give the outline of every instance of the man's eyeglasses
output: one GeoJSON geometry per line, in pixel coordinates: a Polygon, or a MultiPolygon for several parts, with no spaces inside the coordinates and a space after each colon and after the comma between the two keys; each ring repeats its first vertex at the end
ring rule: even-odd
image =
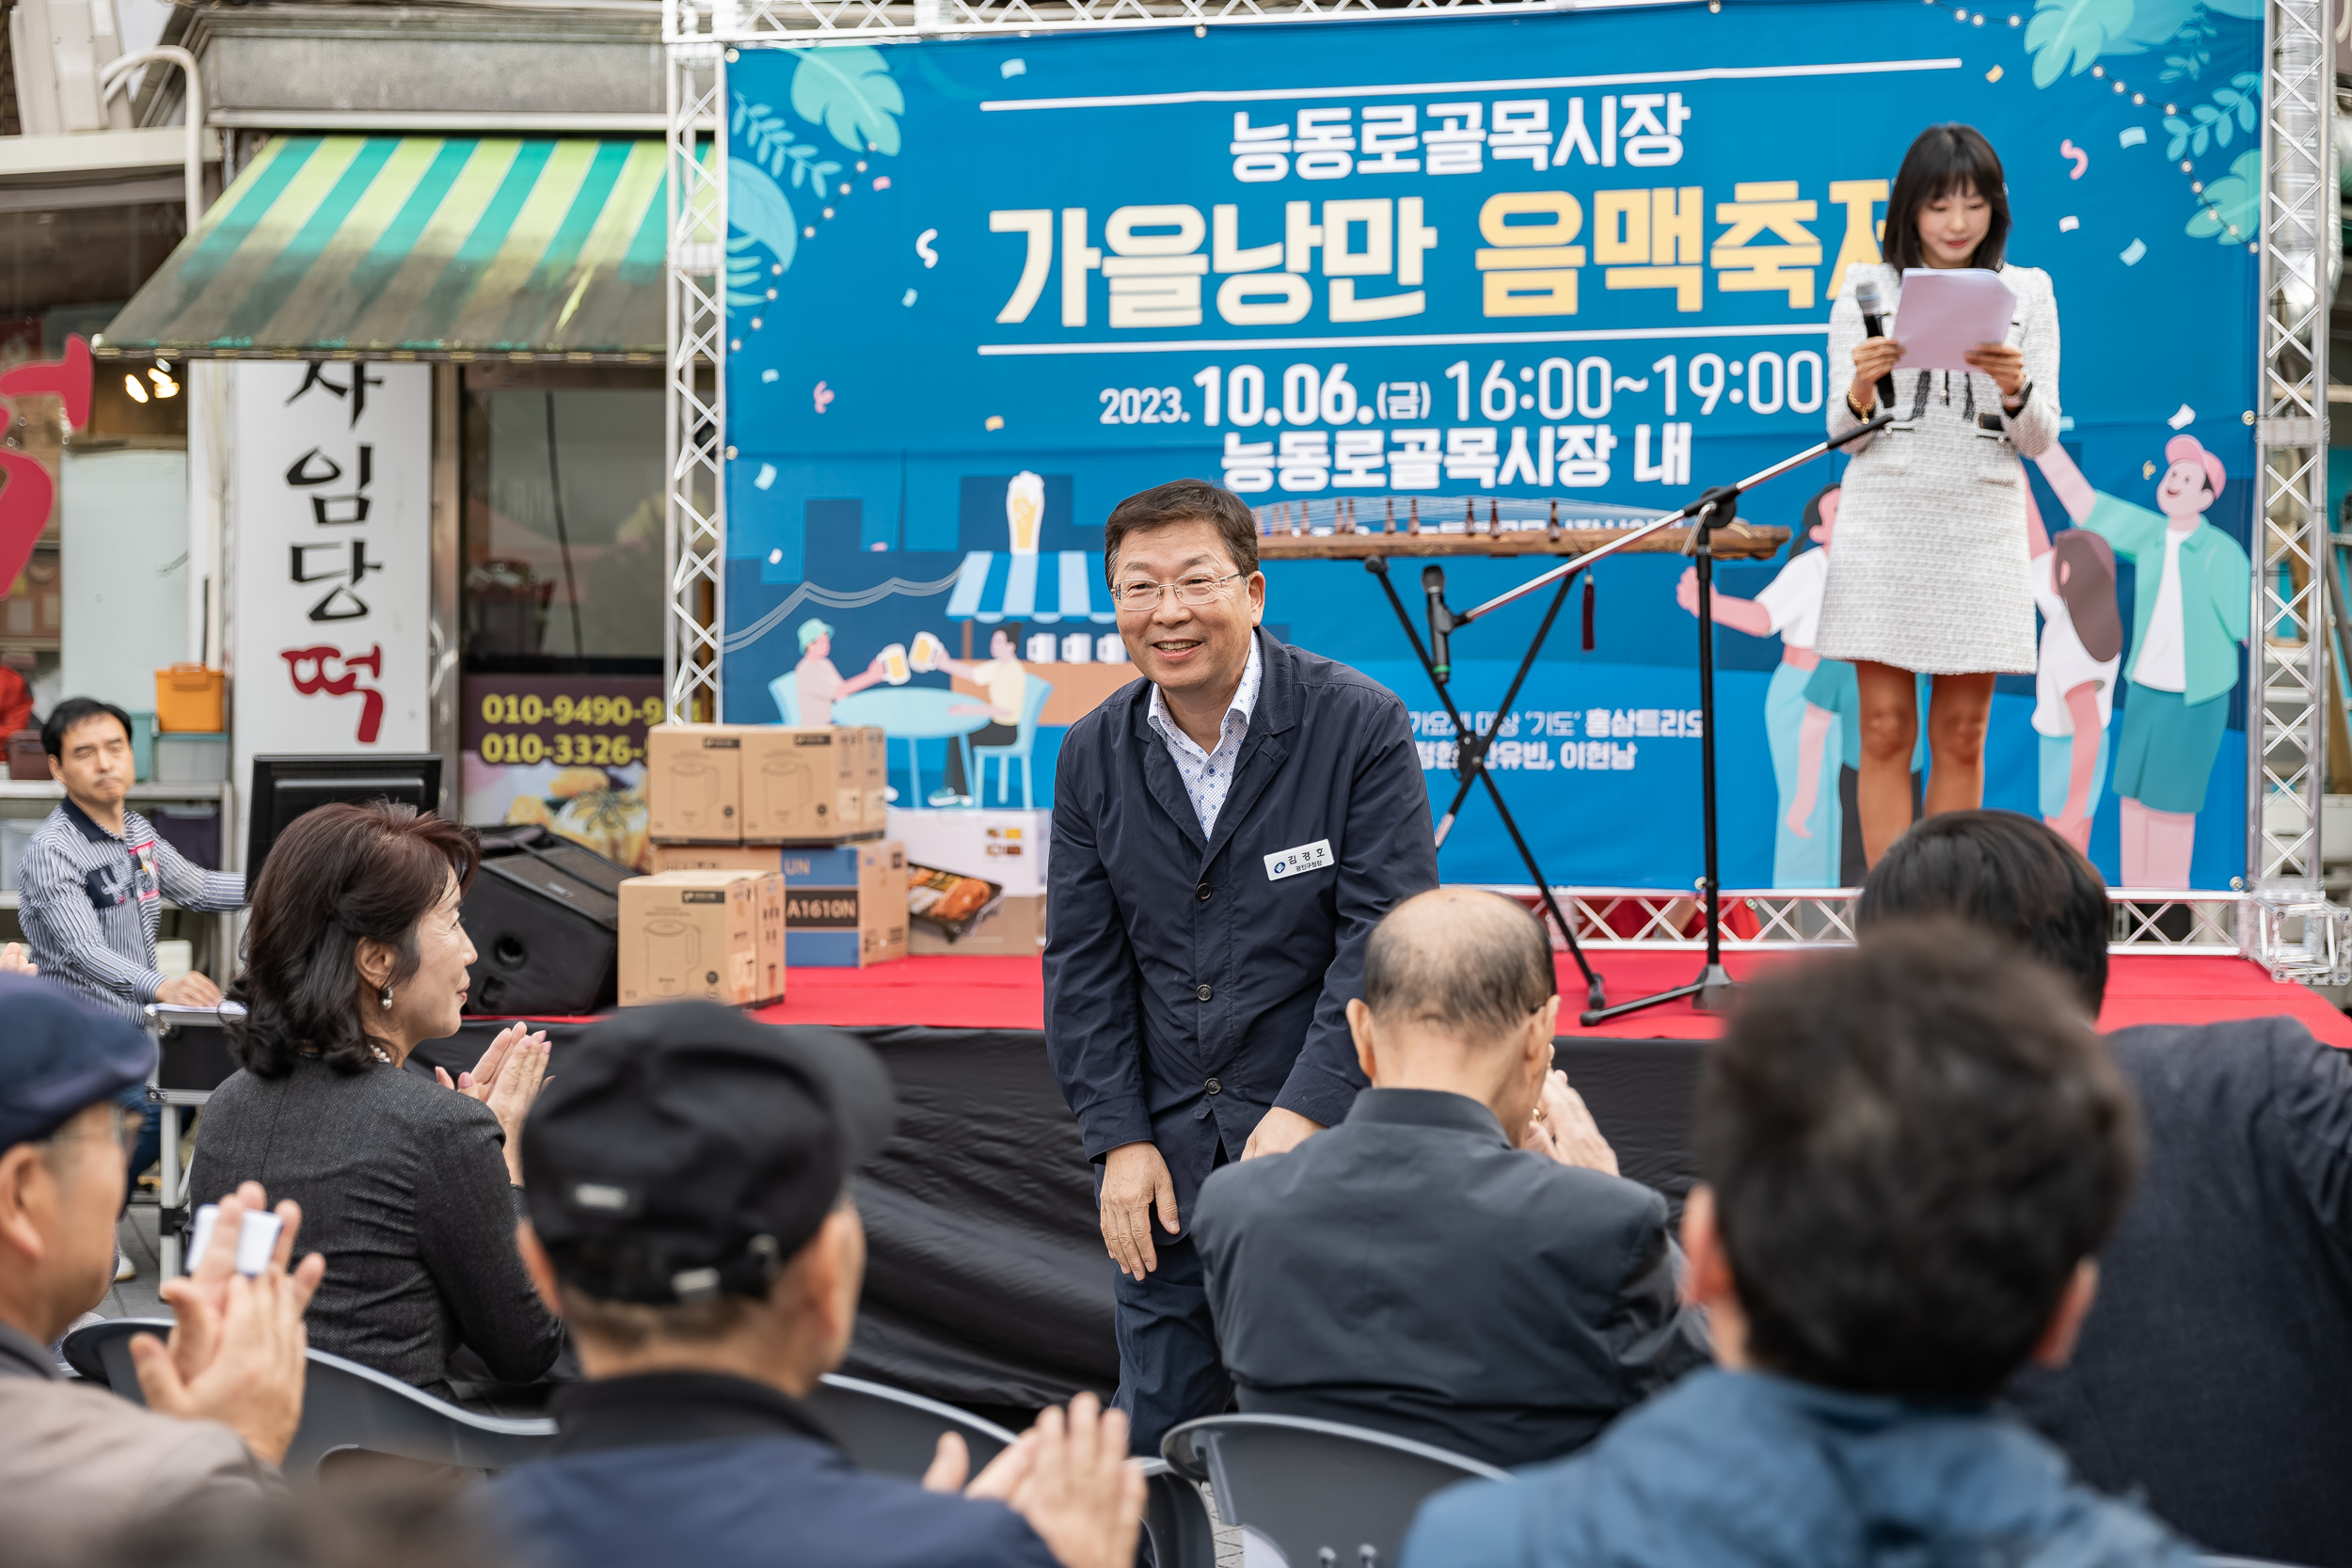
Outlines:
{"type": "Polygon", "coordinates": [[[145,1117],[143,1108],[129,1107],[117,1102],[109,1105],[110,1124],[104,1134],[94,1130],[81,1132],[61,1131],[51,1134],[48,1141],[61,1142],[83,1138],[110,1137],[119,1144],[126,1160],[134,1157],[144,1128],[145,1117]]]}
{"type": "Polygon", "coordinates": [[[1245,574],[1238,572],[1223,576],[1200,575],[1190,576],[1172,583],[1134,580],[1112,585],[1110,594],[1116,609],[1127,612],[1139,612],[1156,609],[1167,593],[1172,592],[1178,604],[1194,607],[1208,605],[1220,597],[1226,585],[1242,578],[1245,574]]]}

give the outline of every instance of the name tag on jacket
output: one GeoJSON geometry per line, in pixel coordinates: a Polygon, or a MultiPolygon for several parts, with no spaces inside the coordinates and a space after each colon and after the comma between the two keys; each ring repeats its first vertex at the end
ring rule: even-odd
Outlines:
{"type": "Polygon", "coordinates": [[[1264,856],[1268,880],[1279,880],[1290,877],[1330,867],[1335,863],[1329,842],[1327,838],[1264,856]]]}

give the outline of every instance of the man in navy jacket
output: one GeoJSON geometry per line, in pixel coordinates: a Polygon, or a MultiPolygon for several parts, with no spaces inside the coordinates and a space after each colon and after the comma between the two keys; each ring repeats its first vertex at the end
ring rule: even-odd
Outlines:
{"type": "Polygon", "coordinates": [[[1108,574],[1121,638],[1141,676],[1071,728],[1060,752],[1049,868],[1046,1033],[1056,1072],[1099,1171],[1102,1232],[1116,1263],[1120,1394],[1138,1452],[1153,1452],[1169,1426],[1226,1408],[1232,1386],[1219,1361],[1199,1259],[1185,1228],[1200,1184],[1218,1164],[1282,1151],[1344,1117],[1363,1084],[1345,1017],[1371,929],[1392,904],[1438,884],[1427,794],[1402,701],[1360,673],[1261,633],[1265,598],[1254,517],[1236,496],[1200,481],[1176,481],[1121,501],[1104,526],[1108,574]]]}

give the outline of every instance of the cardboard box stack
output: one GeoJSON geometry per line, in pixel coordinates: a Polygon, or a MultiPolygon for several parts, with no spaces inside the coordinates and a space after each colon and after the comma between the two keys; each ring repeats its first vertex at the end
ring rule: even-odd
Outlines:
{"type": "Polygon", "coordinates": [[[647,732],[648,836],[660,844],[832,844],[882,834],[887,822],[883,790],[885,737],[876,727],[682,724],[655,726],[647,732]]]}
{"type": "Polygon", "coordinates": [[[705,998],[735,1006],[756,1006],[783,999],[787,988],[786,890],[783,878],[773,866],[765,870],[736,869],[668,871],[624,880],[619,889],[618,1002],[624,1007],[690,998],[705,998]]]}
{"type": "Polygon", "coordinates": [[[786,883],[787,962],[795,967],[863,967],[905,957],[909,949],[904,852],[894,841],[867,841],[833,847],[787,847],[655,845],[651,853],[656,873],[692,872],[782,873],[786,883]]]}

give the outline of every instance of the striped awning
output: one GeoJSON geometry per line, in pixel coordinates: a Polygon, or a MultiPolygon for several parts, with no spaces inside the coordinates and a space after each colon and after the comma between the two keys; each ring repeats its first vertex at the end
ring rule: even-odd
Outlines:
{"type": "Polygon", "coordinates": [[[1117,620],[1104,585],[1105,561],[1100,552],[1069,551],[1020,554],[996,551],[967,552],[946,610],[949,619],[973,619],[988,625],[1008,619],[1050,624],[1065,621],[1110,624],[1117,620]]]}
{"type": "Polygon", "coordinates": [[[286,135],[269,143],[93,345],[102,354],[251,356],[515,357],[644,361],[664,355],[666,329],[661,280],[665,252],[664,144],[653,139],[286,135]]]}

